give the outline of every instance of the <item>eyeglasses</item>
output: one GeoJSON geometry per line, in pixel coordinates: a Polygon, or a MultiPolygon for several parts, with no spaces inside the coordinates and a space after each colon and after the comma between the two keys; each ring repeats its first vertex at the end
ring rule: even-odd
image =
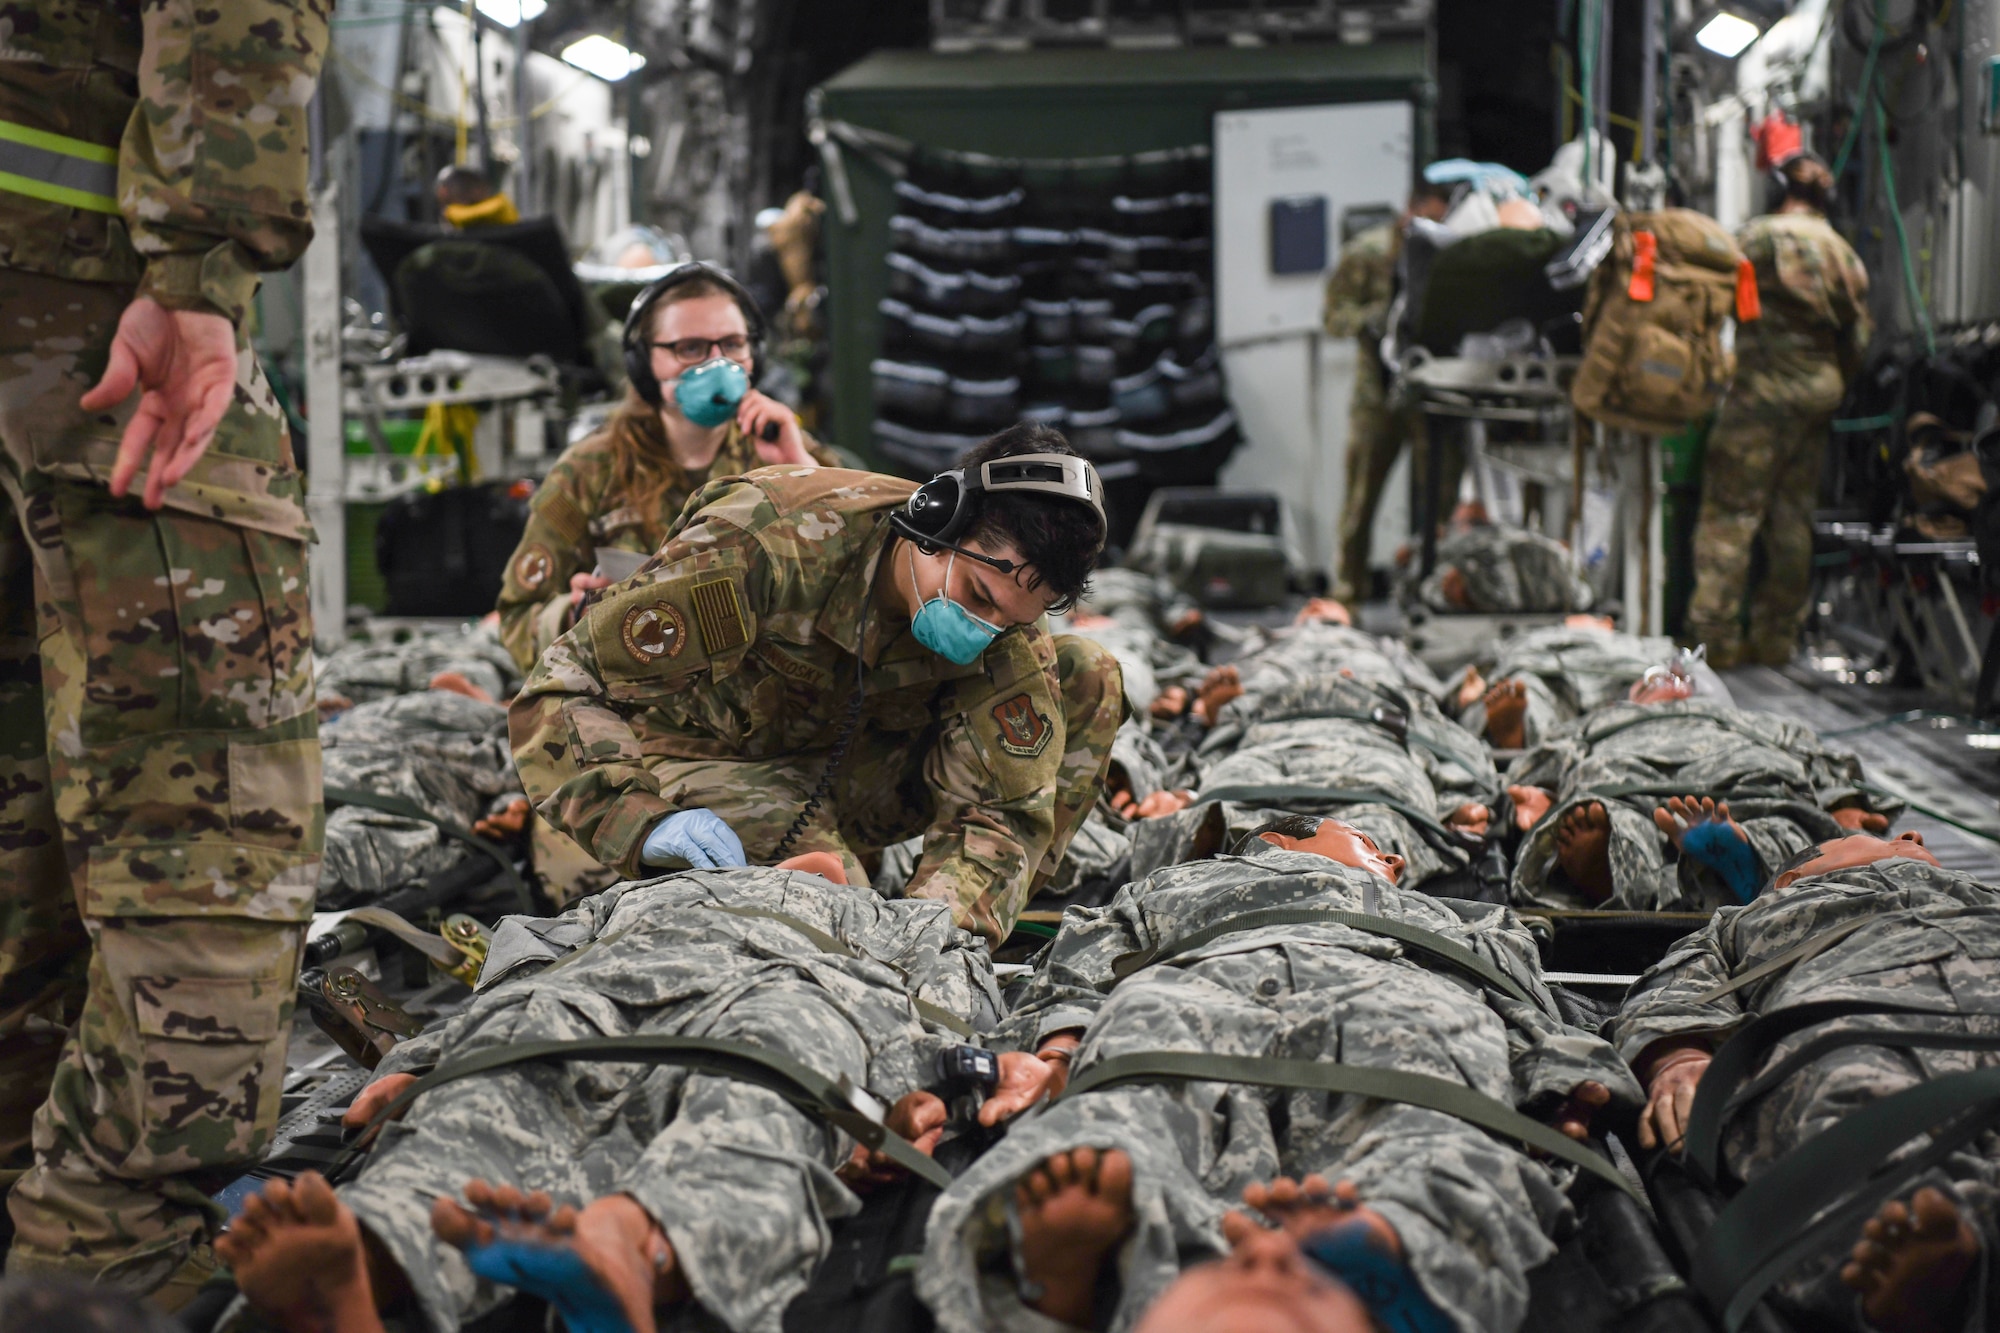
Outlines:
{"type": "Polygon", "coordinates": [[[676,340],[672,342],[651,342],[652,349],[666,351],[682,364],[691,365],[708,359],[716,353],[734,360],[742,358],[749,350],[749,339],[743,335],[730,335],[719,339],[691,338],[676,340]]]}

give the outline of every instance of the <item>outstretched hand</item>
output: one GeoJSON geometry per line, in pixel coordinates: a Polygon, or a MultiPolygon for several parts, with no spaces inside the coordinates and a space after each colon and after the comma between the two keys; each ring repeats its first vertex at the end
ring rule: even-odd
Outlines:
{"type": "Polygon", "coordinates": [[[147,472],[143,501],[150,510],[161,507],[165,490],[181,481],[207,450],[234,396],[238,365],[235,327],[222,315],[193,311],[172,311],[143,296],[126,307],[114,336],[103,377],[80,401],[82,409],[96,413],[124,403],[136,388],[142,391],[139,404],[121,439],[109,486],[112,495],[123,497],[143,465],[147,472]]]}
{"type": "MultiPolygon", "coordinates": [[[[365,1086],[342,1117],[342,1125],[349,1130],[367,1129],[383,1109],[417,1080],[417,1075],[399,1072],[381,1076],[365,1086]]],[[[378,1126],[369,1131],[359,1142],[364,1146],[372,1140],[380,1130],[378,1126]]],[[[401,1119],[400,1111],[395,1118],[401,1119]]]]}
{"type": "Polygon", "coordinates": [[[1700,1080],[1713,1059],[1708,1052],[1685,1050],[1670,1054],[1654,1071],[1648,1089],[1648,1102],[1639,1119],[1638,1137],[1641,1147],[1648,1148],[1659,1146],[1677,1152],[1683,1149],[1688,1119],[1700,1080]]]}
{"type": "Polygon", "coordinates": [[[998,1088],[982,1105],[978,1113],[979,1124],[990,1128],[1026,1111],[1047,1096],[1054,1096],[1061,1089],[1060,1074],[1057,1064],[1023,1052],[1006,1052],[999,1055],[1000,1079],[998,1088]]]}
{"type": "Polygon", "coordinates": [[[1551,1125],[1567,1137],[1580,1142],[1589,1138],[1595,1113],[1610,1103],[1611,1098],[1608,1086],[1590,1079],[1575,1086],[1568,1097],[1558,1104],[1549,1119],[1551,1125]]]}

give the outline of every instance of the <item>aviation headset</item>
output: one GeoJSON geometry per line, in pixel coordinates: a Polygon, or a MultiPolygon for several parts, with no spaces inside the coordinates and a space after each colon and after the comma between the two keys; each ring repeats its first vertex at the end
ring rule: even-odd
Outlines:
{"type": "Polygon", "coordinates": [[[893,529],[916,543],[927,555],[946,548],[996,565],[1005,564],[953,544],[980,514],[983,494],[1015,491],[1044,493],[1089,506],[1097,519],[1100,547],[1107,532],[1102,483],[1096,469],[1086,459],[1070,454],[1036,453],[993,459],[974,468],[945,470],[920,487],[890,519],[893,529]]]}
{"type": "Polygon", "coordinates": [[[762,374],[761,354],[766,334],[766,320],[752,293],[727,271],[699,260],[680,264],[642,289],[634,298],[626,317],[620,343],[629,382],[645,402],[657,408],[662,402],[662,387],[652,368],[649,323],[651,311],[668,291],[692,281],[703,280],[718,286],[734,300],[745,316],[752,357],[750,376],[753,385],[762,374]]]}
{"type": "MultiPolygon", "coordinates": [[[[1827,168],[1824,160],[1809,150],[1802,150],[1788,155],[1780,161],[1774,161],[1768,169],[1768,176],[1775,186],[1781,199],[1791,196],[1794,186],[1787,169],[1801,161],[1809,161],[1827,168]]],[[[1831,204],[1831,190],[1827,189],[1810,202],[1823,209],[1831,204]]]]}

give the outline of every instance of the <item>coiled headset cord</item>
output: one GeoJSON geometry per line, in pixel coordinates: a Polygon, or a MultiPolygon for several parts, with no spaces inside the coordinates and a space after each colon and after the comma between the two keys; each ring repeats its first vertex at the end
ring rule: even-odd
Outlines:
{"type": "MultiPolygon", "coordinates": [[[[826,765],[814,789],[771,856],[772,864],[783,860],[829,794],[862,718],[865,688],[865,666],[863,655],[865,644],[865,620],[862,640],[856,644],[854,688],[847,713],[830,747],[826,765]]],[[[873,590],[882,564],[888,561],[894,550],[893,543],[872,571],[864,598],[864,607],[872,610],[873,590]]]]}

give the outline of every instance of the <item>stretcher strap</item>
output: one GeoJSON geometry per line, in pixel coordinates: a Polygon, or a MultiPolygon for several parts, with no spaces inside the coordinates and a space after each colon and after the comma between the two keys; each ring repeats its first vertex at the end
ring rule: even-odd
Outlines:
{"type": "Polygon", "coordinates": [[[471,848],[492,861],[498,869],[499,877],[526,902],[532,901],[527,888],[503,849],[454,822],[439,817],[410,801],[396,796],[340,786],[329,786],[324,789],[324,800],[330,804],[357,806],[431,824],[445,836],[471,848]]]}
{"type": "Polygon", "coordinates": [[[1239,933],[1284,925],[1333,924],[1394,940],[1468,974],[1513,999],[1538,1009],[1542,1007],[1521,985],[1488,961],[1439,933],[1393,918],[1328,908],[1275,907],[1241,913],[1154,948],[1124,954],[1113,961],[1112,974],[1120,980],[1143,968],[1189,953],[1217,939],[1239,933]]]}
{"type": "Polygon", "coordinates": [[[1470,834],[1461,834],[1448,828],[1431,815],[1422,813],[1395,796],[1371,789],[1359,788],[1337,788],[1311,784],[1231,784],[1201,792],[1200,801],[1224,801],[1286,809],[1290,802],[1306,801],[1335,805],[1369,804],[1384,805],[1410,822],[1435,849],[1469,857],[1477,841],[1470,834]]]}
{"type": "MultiPolygon", "coordinates": [[[[783,1054],[738,1041],[655,1033],[519,1043],[485,1049],[443,1064],[395,1097],[371,1122],[371,1128],[387,1123],[420,1096],[439,1087],[473,1075],[541,1060],[584,1060],[671,1064],[763,1087],[889,1158],[895,1164],[941,1189],[952,1183],[950,1173],[899,1135],[859,1111],[843,1086],[783,1054]]],[[[348,1153],[358,1158],[360,1148],[349,1148],[348,1153]]]]}
{"type": "Polygon", "coordinates": [[[1882,914],[1870,913],[1812,935],[1798,944],[1728,980],[1696,998],[1692,1003],[1696,1005],[1707,1005],[1783,970],[1804,963],[1879,918],[1882,914]]]}
{"type": "Polygon", "coordinates": [[[1118,1055],[1080,1071],[1062,1094],[1064,1099],[1129,1083],[1173,1079],[1244,1084],[1360,1096],[1421,1107],[1449,1115],[1577,1167],[1639,1200],[1639,1191],[1608,1159],[1556,1130],[1462,1084],[1407,1071],[1320,1061],[1184,1052],[1156,1051],[1118,1055]]]}
{"type": "Polygon", "coordinates": [[[1940,1077],[1879,1101],[1848,1115],[1775,1163],[1721,1211],[1691,1258],[1690,1281],[1720,1315],[1727,1333],[1736,1333],[1771,1286],[1804,1257],[1857,1233],[1863,1218],[2000,1120],[2000,1067],[1940,1077]],[[1929,1145],[1914,1155],[1887,1161],[1900,1147],[1921,1136],[1930,1136],[1929,1145]]]}
{"type": "Polygon", "coordinates": [[[1712,1187],[1720,1187],[1719,1151],[1721,1135],[1734,1095],[1773,1048],[1790,1035],[1817,1024],[1847,1017],[1884,1014],[1908,1014],[1941,1017],[1960,1017],[1954,1012],[1867,999],[1838,999],[1789,1006],[1764,1015],[1742,1028],[1717,1052],[1707,1070],[1703,1072],[1687,1122],[1685,1147],[1688,1163],[1699,1179],[1712,1187]]]}

